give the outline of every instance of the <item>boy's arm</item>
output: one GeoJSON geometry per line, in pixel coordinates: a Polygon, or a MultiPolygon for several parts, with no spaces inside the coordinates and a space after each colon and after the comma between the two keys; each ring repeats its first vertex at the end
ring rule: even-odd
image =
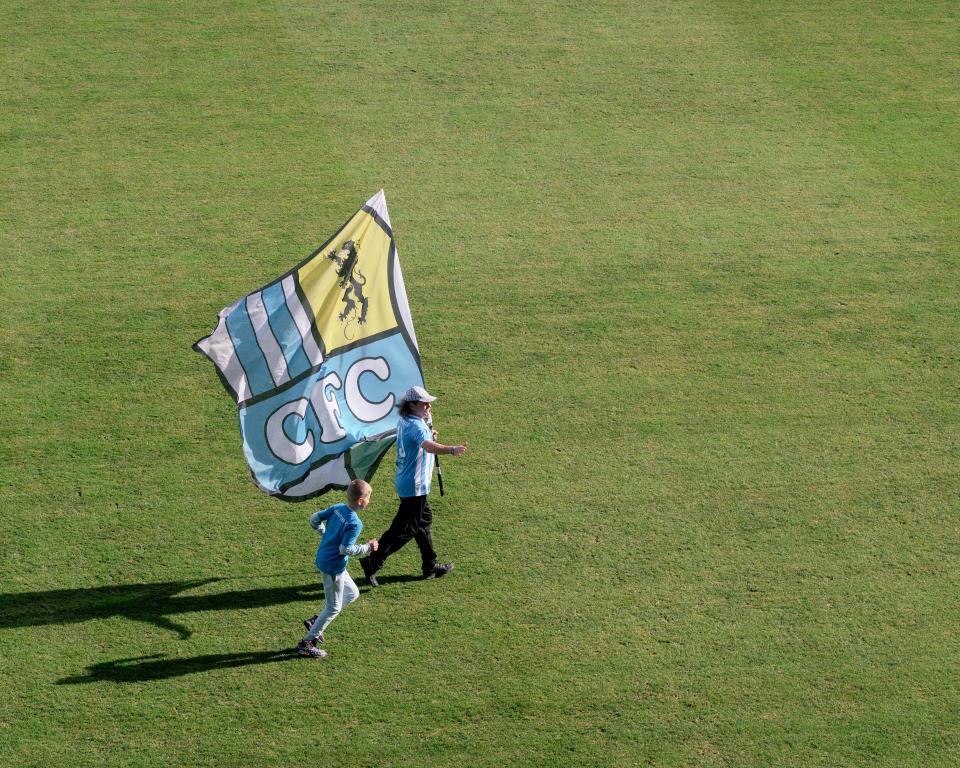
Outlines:
{"type": "Polygon", "coordinates": [[[325,532],[325,522],[330,516],[332,508],[327,508],[316,512],[312,515],[309,522],[313,529],[322,534],[325,532]]]}
{"type": "Polygon", "coordinates": [[[361,530],[361,526],[357,525],[349,525],[345,531],[344,537],[339,548],[340,554],[352,557],[365,556],[371,552],[371,544],[356,544],[356,540],[361,530]]]}

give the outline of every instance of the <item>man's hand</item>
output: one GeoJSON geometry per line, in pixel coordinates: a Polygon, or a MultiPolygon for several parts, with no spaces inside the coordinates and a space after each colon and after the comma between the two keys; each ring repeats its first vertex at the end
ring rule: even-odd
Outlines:
{"type": "Polygon", "coordinates": [[[372,539],[368,541],[368,544],[373,552],[377,551],[379,546],[378,542],[376,539],[372,539]]]}

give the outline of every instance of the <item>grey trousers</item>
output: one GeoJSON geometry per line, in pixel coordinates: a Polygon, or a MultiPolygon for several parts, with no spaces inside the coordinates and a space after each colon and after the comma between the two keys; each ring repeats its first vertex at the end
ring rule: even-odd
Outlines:
{"type": "Polygon", "coordinates": [[[305,638],[309,642],[313,640],[326,629],[333,620],[338,616],[342,609],[354,601],[359,597],[359,589],[346,569],[338,574],[332,575],[321,571],[324,589],[325,607],[311,626],[305,638]]]}

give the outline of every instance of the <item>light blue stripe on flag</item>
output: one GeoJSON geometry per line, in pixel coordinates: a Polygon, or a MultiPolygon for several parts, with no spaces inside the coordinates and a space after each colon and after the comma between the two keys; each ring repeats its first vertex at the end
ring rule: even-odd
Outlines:
{"type": "Polygon", "coordinates": [[[280,345],[287,363],[290,377],[295,378],[306,372],[311,366],[303,350],[303,341],[299,331],[287,306],[281,283],[276,283],[262,290],[262,297],[273,333],[280,345]]]}
{"type": "Polygon", "coordinates": [[[257,342],[256,335],[246,309],[246,301],[241,301],[231,313],[226,317],[227,327],[251,389],[255,396],[276,388],[274,382],[262,352],[257,342]]]}
{"type": "Polygon", "coordinates": [[[293,275],[286,275],[281,282],[287,305],[295,324],[299,331],[302,338],[304,352],[312,367],[322,365],[324,357],[313,334],[312,323],[307,311],[304,307],[297,292],[295,281],[293,275]]]}
{"type": "Polygon", "coordinates": [[[274,382],[278,386],[287,383],[290,379],[287,363],[282,350],[270,326],[267,312],[262,299],[262,292],[258,291],[248,295],[245,300],[247,315],[255,332],[258,344],[262,352],[274,382]]]}

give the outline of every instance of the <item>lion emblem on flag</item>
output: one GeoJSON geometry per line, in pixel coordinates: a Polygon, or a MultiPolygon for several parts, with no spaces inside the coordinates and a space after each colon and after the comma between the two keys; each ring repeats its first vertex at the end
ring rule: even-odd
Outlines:
{"type": "Polygon", "coordinates": [[[344,290],[341,299],[345,308],[337,316],[346,329],[353,321],[359,326],[365,325],[368,308],[368,299],[363,291],[367,279],[357,268],[358,248],[354,241],[350,240],[326,254],[326,258],[334,263],[337,267],[338,286],[344,290]]]}

